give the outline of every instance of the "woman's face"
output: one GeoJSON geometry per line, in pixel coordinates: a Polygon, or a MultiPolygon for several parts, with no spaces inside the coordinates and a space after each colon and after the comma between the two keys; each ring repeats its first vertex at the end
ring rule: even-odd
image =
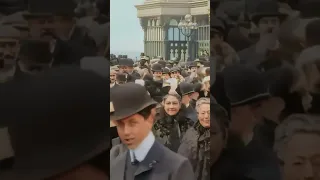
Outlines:
{"type": "Polygon", "coordinates": [[[164,105],[164,109],[167,114],[171,116],[175,115],[179,112],[181,105],[180,107],[180,103],[179,101],[176,97],[172,96],[168,96],[166,100],[165,98],[164,105]]]}
{"type": "Polygon", "coordinates": [[[210,132],[210,142],[211,148],[210,146],[211,159],[211,163],[214,164],[218,159],[222,151],[225,146],[226,142],[226,138],[224,138],[223,133],[216,119],[213,119],[211,123],[210,132]]]}
{"type": "Polygon", "coordinates": [[[198,118],[201,125],[206,128],[210,128],[210,105],[208,104],[203,104],[199,106],[198,111],[198,118]]]}

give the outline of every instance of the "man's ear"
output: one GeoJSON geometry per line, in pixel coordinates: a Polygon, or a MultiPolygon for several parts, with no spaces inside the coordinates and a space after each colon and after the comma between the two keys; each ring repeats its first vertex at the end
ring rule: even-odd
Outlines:
{"type": "Polygon", "coordinates": [[[156,108],[152,108],[151,111],[151,112],[147,120],[147,121],[152,122],[153,125],[155,123],[156,113],[156,108]]]}

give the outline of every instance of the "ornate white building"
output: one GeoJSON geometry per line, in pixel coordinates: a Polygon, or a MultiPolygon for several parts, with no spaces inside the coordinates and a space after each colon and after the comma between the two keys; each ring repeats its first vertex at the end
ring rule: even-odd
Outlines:
{"type": "Polygon", "coordinates": [[[141,25],[144,32],[144,50],[145,54],[151,57],[156,56],[161,56],[168,60],[175,57],[183,61],[190,57],[191,60],[199,56],[200,52],[206,51],[210,53],[210,27],[209,23],[210,5],[210,0],[147,0],[141,5],[136,5],[137,11],[137,16],[140,20],[141,25]],[[192,21],[198,23],[198,28],[192,36],[189,44],[187,37],[181,33],[178,27],[180,20],[184,18],[188,14],[192,14],[192,21]],[[188,43],[191,47],[192,54],[188,55],[188,43]]]}

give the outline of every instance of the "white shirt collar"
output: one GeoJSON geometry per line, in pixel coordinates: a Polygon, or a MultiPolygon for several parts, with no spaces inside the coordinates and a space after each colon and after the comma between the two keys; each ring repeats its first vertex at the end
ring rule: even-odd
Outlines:
{"type": "Polygon", "coordinates": [[[155,141],[155,138],[152,132],[151,131],[148,135],[141,143],[136,149],[131,149],[130,152],[131,162],[134,162],[133,152],[137,161],[142,162],[144,160],[155,141]]]}

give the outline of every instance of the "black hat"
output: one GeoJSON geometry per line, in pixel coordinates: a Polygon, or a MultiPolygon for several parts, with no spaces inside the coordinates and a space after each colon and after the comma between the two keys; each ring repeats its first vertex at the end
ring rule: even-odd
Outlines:
{"type": "Polygon", "coordinates": [[[220,33],[224,33],[226,29],[225,25],[224,25],[223,21],[215,16],[210,16],[210,31],[213,32],[220,33]]]}
{"type": "Polygon", "coordinates": [[[163,68],[162,73],[165,74],[169,74],[170,73],[170,69],[168,68],[163,68]]]}
{"type": "Polygon", "coordinates": [[[294,72],[295,70],[291,67],[283,66],[285,67],[280,67],[274,68],[263,73],[265,78],[266,78],[266,84],[267,82],[270,88],[270,92],[272,95],[273,96],[279,97],[283,97],[287,96],[290,92],[291,88],[294,83],[294,72]]]}
{"type": "Polygon", "coordinates": [[[166,61],[164,60],[160,60],[156,63],[161,64],[161,65],[163,69],[166,65],[166,61]]]}
{"type": "Polygon", "coordinates": [[[264,17],[268,17],[273,16],[279,17],[281,21],[285,19],[287,16],[287,14],[282,14],[284,13],[279,12],[279,7],[276,1],[261,1],[257,6],[255,10],[255,13],[252,14],[251,19],[255,24],[258,24],[259,20],[264,17]]]}
{"type": "Polygon", "coordinates": [[[170,69],[170,73],[175,72],[180,72],[180,69],[178,67],[174,67],[170,69]]]}
{"type": "Polygon", "coordinates": [[[171,67],[172,69],[173,65],[169,63],[168,64],[167,62],[166,67],[170,69],[171,67]]]}
{"type": "Polygon", "coordinates": [[[197,67],[198,67],[198,63],[196,62],[191,62],[188,66],[188,68],[197,67]]]}
{"type": "Polygon", "coordinates": [[[226,94],[230,101],[231,106],[237,106],[244,105],[259,101],[270,97],[268,90],[268,86],[265,82],[262,74],[258,70],[253,67],[246,66],[242,65],[232,65],[225,68],[223,72],[224,76],[224,83],[226,94]]]}
{"type": "Polygon", "coordinates": [[[117,73],[116,75],[116,79],[117,81],[122,83],[126,83],[128,79],[128,74],[124,73],[117,73]]]}
{"type": "Polygon", "coordinates": [[[202,83],[195,83],[194,86],[194,91],[199,93],[202,89],[202,83]]]}
{"type": "Polygon", "coordinates": [[[156,63],[152,65],[151,70],[155,72],[162,72],[162,65],[157,63],[156,63]]]}
{"type": "Polygon", "coordinates": [[[110,90],[110,119],[111,121],[116,120],[114,121],[120,120],[135,114],[139,112],[147,107],[151,105],[156,105],[157,103],[151,97],[145,87],[138,84],[132,83],[129,83],[115,87],[110,90]]]}
{"type": "Polygon", "coordinates": [[[10,109],[20,113],[11,114],[12,121],[8,125],[12,143],[15,154],[15,161],[12,170],[0,175],[1,180],[9,180],[32,179],[36,180],[45,179],[55,176],[68,171],[82,164],[108,150],[110,145],[108,122],[109,113],[104,109],[109,106],[108,100],[109,96],[108,91],[110,88],[105,79],[92,72],[82,70],[76,67],[61,67],[58,69],[52,69],[31,78],[26,79],[17,86],[23,87],[16,97],[14,102],[8,105],[10,109]]]}
{"type": "Polygon", "coordinates": [[[135,62],[131,59],[125,58],[121,59],[119,59],[118,62],[119,62],[119,66],[124,66],[133,67],[134,63],[135,62]]]}
{"type": "Polygon", "coordinates": [[[195,92],[194,87],[194,85],[190,83],[184,82],[183,82],[179,84],[180,91],[182,96],[190,94],[195,92]]]}
{"type": "Polygon", "coordinates": [[[68,16],[73,17],[75,14],[74,10],[75,10],[77,5],[75,1],[73,0],[49,0],[45,1],[39,0],[29,0],[28,3],[28,13],[24,14],[24,17],[27,18],[34,16],[48,16],[55,15],[68,16]]]}

